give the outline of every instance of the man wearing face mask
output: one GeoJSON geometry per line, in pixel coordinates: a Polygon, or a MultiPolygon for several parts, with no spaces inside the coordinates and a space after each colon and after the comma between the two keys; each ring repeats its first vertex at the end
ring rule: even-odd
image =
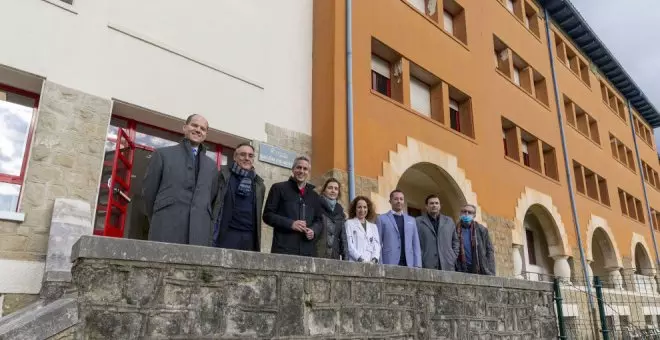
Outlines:
{"type": "Polygon", "coordinates": [[[211,246],[212,224],[212,212],[210,208],[217,191],[217,167],[214,161],[205,155],[206,149],[203,143],[207,135],[208,123],[206,119],[200,115],[194,114],[187,118],[183,130],[185,138],[179,144],[155,150],[152,154],[148,168],[144,178],[142,194],[145,202],[145,210],[150,222],[150,227],[148,239],[152,241],[207,246],[211,246]]]}
{"type": "Polygon", "coordinates": [[[495,265],[493,248],[487,228],[473,220],[476,214],[476,207],[471,204],[464,205],[460,212],[460,220],[457,227],[457,231],[460,245],[458,257],[456,264],[456,270],[460,272],[471,273],[485,275],[495,275],[495,265]]]}
{"type": "Polygon", "coordinates": [[[256,174],[253,165],[255,154],[254,148],[248,143],[241,143],[234,151],[233,164],[223,167],[218,178],[218,192],[213,209],[215,225],[213,237],[213,246],[222,248],[252,251],[260,251],[261,223],[261,214],[265,192],[265,186],[262,178],[256,174]]]}

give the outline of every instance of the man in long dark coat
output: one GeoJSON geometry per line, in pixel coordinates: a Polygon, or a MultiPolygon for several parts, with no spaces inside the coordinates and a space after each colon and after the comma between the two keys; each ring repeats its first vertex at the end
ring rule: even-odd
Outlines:
{"type": "Polygon", "coordinates": [[[143,195],[145,202],[145,209],[150,221],[149,240],[163,242],[207,246],[211,246],[212,236],[212,201],[216,198],[218,169],[215,162],[205,155],[206,149],[203,143],[206,138],[208,127],[208,122],[203,116],[194,114],[188,117],[183,128],[185,138],[177,145],[158,149],[153,154],[143,183],[143,195]]]}

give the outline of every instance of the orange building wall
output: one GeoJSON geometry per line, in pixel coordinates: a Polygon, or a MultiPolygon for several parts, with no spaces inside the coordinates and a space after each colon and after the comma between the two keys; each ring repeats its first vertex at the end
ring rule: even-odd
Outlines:
{"type": "MultiPolygon", "coordinates": [[[[517,202],[526,186],[551,196],[565,226],[570,246],[577,248],[569,198],[543,18],[539,22],[541,34],[539,39],[525,28],[502,4],[495,0],[466,0],[458,1],[465,11],[467,20],[467,45],[463,45],[403,0],[353,1],[353,74],[355,122],[355,170],[357,175],[373,178],[383,175],[383,163],[388,161],[389,154],[410,137],[458,157],[458,167],[464,169],[482,208],[490,214],[513,220],[517,202]],[[431,119],[414,112],[408,103],[400,103],[371,90],[370,61],[372,36],[376,39],[471,97],[475,132],[475,139],[466,137],[431,119]],[[503,152],[501,122],[502,115],[556,149],[559,182],[551,179],[505,157],[503,152]],[[534,68],[545,77],[549,105],[544,105],[523,91],[496,71],[493,59],[493,34],[497,36],[534,68]]],[[[613,113],[601,100],[599,76],[589,71],[591,88],[584,84],[570,69],[555,59],[561,105],[564,93],[598,121],[600,145],[596,145],[568,124],[564,125],[570,161],[574,159],[607,180],[610,203],[609,207],[576,192],[579,220],[583,242],[587,242],[587,226],[592,214],[605,218],[614,234],[622,256],[629,256],[632,231],[643,235],[648,245],[652,247],[646,210],[643,224],[623,215],[619,206],[618,187],[644,202],[639,169],[634,174],[611,156],[608,134],[612,133],[634,151],[630,126],[613,113]]],[[[344,1],[316,0],[315,5],[315,31],[313,127],[315,174],[319,175],[332,168],[346,170],[345,114],[344,1]],[[334,26],[334,30],[328,27],[317,28],[321,23],[334,26]]],[[[637,137],[641,158],[660,172],[656,151],[637,137]]],[[[660,209],[660,192],[647,184],[651,206],[660,209]]],[[[559,33],[569,45],[570,40],[559,33]]]]}

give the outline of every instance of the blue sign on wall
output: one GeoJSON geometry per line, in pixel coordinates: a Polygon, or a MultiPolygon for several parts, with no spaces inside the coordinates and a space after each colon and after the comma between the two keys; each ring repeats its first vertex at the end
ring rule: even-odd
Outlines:
{"type": "Polygon", "coordinates": [[[264,143],[260,143],[259,148],[259,155],[258,159],[263,162],[286,168],[291,169],[294,161],[297,156],[298,155],[294,152],[264,143]]]}

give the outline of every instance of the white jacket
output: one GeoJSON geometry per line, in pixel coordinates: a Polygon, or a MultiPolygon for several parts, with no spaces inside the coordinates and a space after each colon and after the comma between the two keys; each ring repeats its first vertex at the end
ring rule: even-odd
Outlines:
{"type": "Polygon", "coordinates": [[[362,258],[364,262],[370,262],[375,258],[380,264],[381,246],[377,226],[373,223],[366,221],[366,232],[359,220],[356,218],[345,221],[345,228],[348,246],[348,260],[355,262],[360,258],[362,258]]]}

